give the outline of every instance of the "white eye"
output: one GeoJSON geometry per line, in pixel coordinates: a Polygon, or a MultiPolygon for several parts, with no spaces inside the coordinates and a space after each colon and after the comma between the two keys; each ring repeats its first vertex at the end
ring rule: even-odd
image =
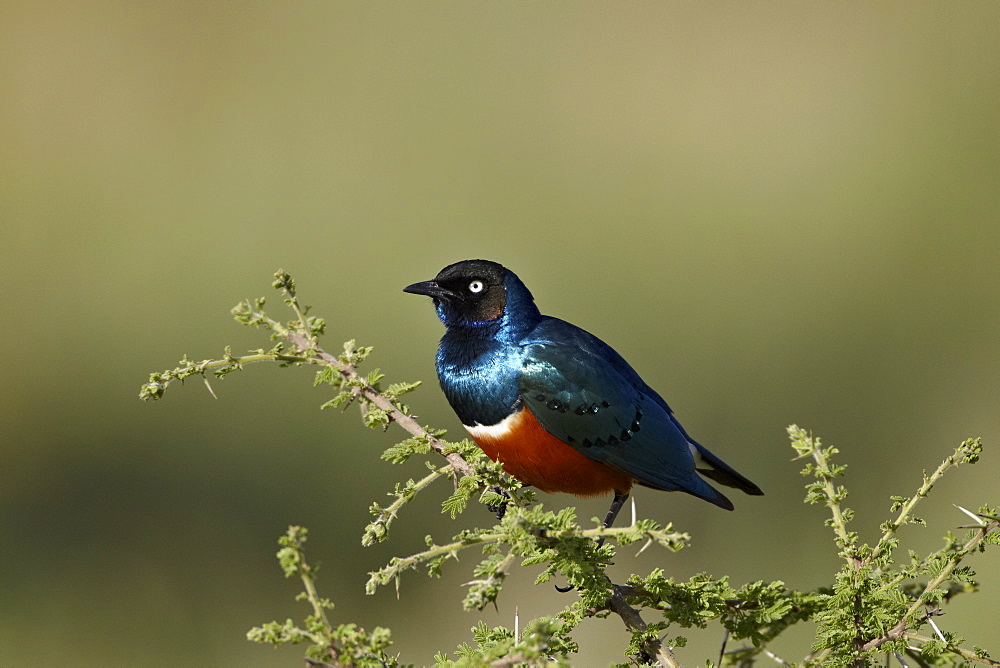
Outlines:
{"type": "Polygon", "coordinates": [[[479,280],[474,280],[469,284],[468,288],[470,292],[475,293],[479,293],[483,291],[485,287],[484,283],[479,280]]]}

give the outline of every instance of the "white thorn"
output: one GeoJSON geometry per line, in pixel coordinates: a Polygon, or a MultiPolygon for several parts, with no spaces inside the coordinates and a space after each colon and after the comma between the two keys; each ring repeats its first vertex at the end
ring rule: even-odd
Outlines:
{"type": "Polygon", "coordinates": [[[762,648],[762,652],[777,663],[781,665],[789,665],[788,662],[782,659],[771,651],[766,648],[762,648]]]}
{"type": "Polygon", "coordinates": [[[635,498],[634,495],[631,499],[631,525],[633,528],[636,524],[636,517],[637,515],[635,498]]]}
{"type": "Polygon", "coordinates": [[[515,607],[514,626],[514,638],[515,644],[518,640],[519,636],[519,612],[518,607],[515,607]]]}
{"type": "Polygon", "coordinates": [[[978,523],[979,526],[983,526],[986,524],[981,517],[974,513],[960,506],[956,505],[954,506],[966,514],[978,523]]]}
{"type": "Polygon", "coordinates": [[[943,635],[939,628],[934,621],[932,617],[928,616],[927,620],[933,628],[940,639],[947,644],[948,641],[946,639],[943,635]]]}
{"type": "Polygon", "coordinates": [[[636,553],[636,558],[640,555],[652,544],[653,540],[653,539],[649,538],[640,550],[636,553]]]}

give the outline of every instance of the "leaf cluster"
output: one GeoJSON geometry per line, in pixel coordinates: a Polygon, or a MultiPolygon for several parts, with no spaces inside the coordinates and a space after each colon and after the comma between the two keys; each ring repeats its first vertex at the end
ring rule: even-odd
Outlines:
{"type": "Polygon", "coordinates": [[[309,530],[298,526],[290,526],[286,534],[279,539],[278,561],[286,577],[300,576],[305,588],[296,599],[309,602],[314,613],[306,617],[303,626],[299,626],[290,618],[281,623],[274,621],[265,623],[248,631],[247,640],[276,647],[288,644],[309,644],[305,654],[315,663],[365,668],[401,666],[396,657],[387,655],[387,651],[392,643],[390,630],[378,626],[369,633],[353,623],[331,625],[325,612],[335,607],[330,600],[318,596],[315,585],[318,567],[309,565],[305,560],[304,545],[309,530]]]}

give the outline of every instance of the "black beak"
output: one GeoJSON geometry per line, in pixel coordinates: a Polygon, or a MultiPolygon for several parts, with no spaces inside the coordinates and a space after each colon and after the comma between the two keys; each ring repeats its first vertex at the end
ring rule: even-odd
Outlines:
{"type": "Polygon", "coordinates": [[[403,291],[407,293],[430,296],[435,299],[446,299],[450,297],[454,297],[454,293],[451,291],[438,285],[434,280],[415,283],[404,288],[403,291]]]}

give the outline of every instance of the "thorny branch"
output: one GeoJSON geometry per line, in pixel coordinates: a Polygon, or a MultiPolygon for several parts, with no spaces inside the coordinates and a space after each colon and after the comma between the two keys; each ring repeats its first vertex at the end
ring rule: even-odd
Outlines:
{"type": "MultiPolygon", "coordinates": [[[[1000,525],[1000,520],[994,520],[981,526],[979,530],[961,547],[957,554],[924,589],[896,625],[883,636],[871,640],[863,645],[862,650],[868,652],[892,640],[898,639],[907,635],[907,626],[911,623],[913,615],[925,604],[926,596],[948,579],[954,570],[966,555],[977,546],[992,532],[997,530],[1000,525]]],[[[928,619],[933,614],[929,612],[923,615],[921,621],[928,619]]],[[[1000,665],[996,662],[991,662],[990,665],[1000,665]]]]}
{"type": "MultiPolygon", "coordinates": [[[[949,645],[948,649],[957,654],[968,662],[975,662],[990,666],[1000,666],[1000,661],[995,660],[986,656],[982,656],[957,646],[949,645]]],[[[934,639],[911,632],[905,632],[904,637],[910,640],[922,643],[929,643],[934,639]]]]}
{"type": "MultiPolygon", "coordinates": [[[[386,412],[391,420],[413,435],[426,439],[431,449],[445,457],[457,474],[472,475],[475,471],[460,453],[448,451],[442,442],[424,429],[413,417],[402,412],[388,399],[369,384],[365,383],[353,388],[357,394],[363,395],[365,399],[386,412]]],[[[326,365],[332,368],[348,381],[359,381],[360,377],[353,365],[344,363],[318,346],[312,338],[300,331],[285,331],[279,335],[285,340],[294,345],[299,353],[303,355],[313,354],[326,365]]]]}
{"type": "Polygon", "coordinates": [[[322,324],[314,331],[315,320],[306,318],[307,309],[302,307],[296,296],[294,280],[286,273],[280,270],[275,275],[274,287],[281,289],[286,296],[285,302],[292,308],[298,318],[287,326],[269,317],[260,309],[263,299],[256,301],[246,300],[232,310],[238,321],[247,325],[265,326],[273,331],[272,338],[283,340],[293,345],[297,354],[291,355],[283,353],[280,345],[269,351],[260,350],[250,356],[234,357],[227,346],[223,359],[194,363],[185,357],[177,369],[152,374],[149,382],[142,387],[140,398],[147,400],[159,399],[168,385],[175,380],[182,380],[195,375],[205,376],[210,370],[220,377],[254,362],[272,361],[288,364],[311,364],[328,367],[346,381],[354,398],[361,397],[385,413],[390,422],[395,422],[412,435],[425,440],[430,449],[445,457],[453,471],[453,478],[457,481],[459,475],[474,475],[474,469],[459,452],[450,451],[444,443],[421,426],[415,419],[398,408],[391,399],[378,391],[359,374],[353,364],[327,352],[318,345],[316,333],[322,329],[322,324]]]}
{"type": "MultiPolygon", "coordinates": [[[[627,593],[632,591],[632,587],[625,585],[616,585],[612,583],[612,594],[602,607],[588,610],[588,615],[592,616],[604,610],[608,610],[618,615],[629,630],[643,632],[648,628],[637,609],[628,604],[625,597],[627,593]]],[[[644,639],[643,646],[643,654],[650,659],[654,659],[658,665],[681,668],[679,664],[668,649],[657,636],[644,639]]]]}

